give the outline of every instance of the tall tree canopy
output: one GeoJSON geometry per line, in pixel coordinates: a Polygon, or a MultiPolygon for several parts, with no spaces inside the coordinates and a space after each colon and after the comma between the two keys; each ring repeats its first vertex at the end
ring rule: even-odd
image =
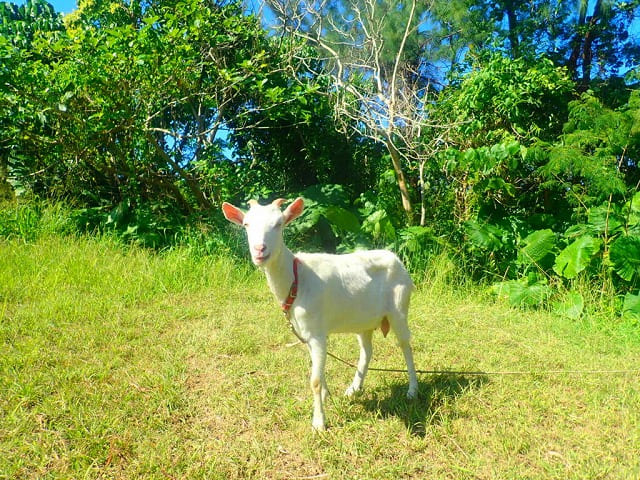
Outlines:
{"type": "MultiPolygon", "coordinates": [[[[353,162],[355,149],[336,132],[326,103],[302,77],[295,79],[286,71],[281,40],[268,36],[255,17],[245,15],[239,2],[183,0],[144,2],[80,2],[78,10],[65,18],[64,26],[48,4],[40,0],[29,1],[22,9],[4,6],[1,74],[7,88],[3,93],[0,143],[4,168],[8,168],[19,189],[27,189],[39,195],[65,197],[79,205],[108,207],[121,202],[177,208],[184,213],[207,210],[223,196],[243,194],[261,180],[273,188],[291,185],[300,188],[322,180],[335,180],[342,174],[335,165],[353,162]],[[332,138],[341,147],[319,154],[320,138],[332,138]],[[269,158],[277,150],[293,144],[292,137],[299,146],[269,158]],[[299,181],[308,170],[308,181],[299,181]],[[270,136],[261,135],[269,127],[270,136]]],[[[350,168],[353,179],[365,174],[355,165],[350,168]]]]}
{"type": "Polygon", "coordinates": [[[595,78],[602,79],[634,69],[640,62],[640,52],[637,35],[631,28],[638,29],[638,11],[640,4],[637,0],[630,1],[600,0],[593,1],[579,0],[568,2],[545,0],[525,2],[510,0],[489,1],[481,0],[454,0],[446,2],[438,2],[434,5],[435,15],[444,37],[448,40],[442,48],[442,56],[455,65],[465,58],[463,54],[470,49],[474,52],[499,49],[512,58],[544,56],[553,60],[556,65],[566,66],[574,79],[585,85],[595,78]]]}

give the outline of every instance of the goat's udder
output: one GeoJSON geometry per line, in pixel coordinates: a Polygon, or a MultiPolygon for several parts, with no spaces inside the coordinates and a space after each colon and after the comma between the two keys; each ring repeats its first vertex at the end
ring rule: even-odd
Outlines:
{"type": "Polygon", "coordinates": [[[386,338],[387,335],[390,329],[390,325],[387,317],[385,315],[382,320],[381,325],[380,327],[384,337],[386,338]]]}

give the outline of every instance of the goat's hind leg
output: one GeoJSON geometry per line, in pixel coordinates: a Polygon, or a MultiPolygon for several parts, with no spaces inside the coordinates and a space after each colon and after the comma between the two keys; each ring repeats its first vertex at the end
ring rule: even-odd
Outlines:
{"type": "Polygon", "coordinates": [[[409,380],[409,387],[406,395],[408,399],[412,399],[417,397],[418,391],[418,384],[413,357],[411,346],[409,340],[405,341],[399,341],[405,360],[407,367],[408,374],[409,380]]]}
{"type": "Polygon", "coordinates": [[[416,397],[418,393],[418,384],[412,350],[410,340],[411,335],[408,327],[406,314],[398,313],[392,316],[391,327],[397,337],[398,343],[403,353],[407,368],[409,380],[409,387],[407,393],[407,398],[411,399],[416,397]]]}
{"type": "Polygon", "coordinates": [[[373,330],[369,330],[358,334],[357,336],[360,347],[360,355],[355,375],[352,384],[346,389],[345,394],[347,396],[353,396],[362,389],[363,384],[368,368],[372,355],[372,340],[373,330]]]}

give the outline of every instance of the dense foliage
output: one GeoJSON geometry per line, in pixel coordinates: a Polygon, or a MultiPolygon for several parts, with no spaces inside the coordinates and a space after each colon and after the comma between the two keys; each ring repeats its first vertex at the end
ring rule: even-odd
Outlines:
{"type": "MultiPolygon", "coordinates": [[[[340,118],[334,99],[341,86],[329,81],[332,67],[313,43],[269,31],[269,9],[263,19],[248,13],[241,2],[229,0],[80,1],[78,10],[62,18],[44,0],[29,0],[22,6],[0,3],[0,198],[63,201],[78,229],[112,231],[127,239],[158,247],[199,229],[219,238],[226,235],[216,212],[221,201],[301,195],[307,199],[307,213],[290,233],[290,242],[341,252],[362,246],[389,246],[404,256],[415,272],[433,252],[447,252],[455,261],[515,305],[554,305],[559,313],[577,319],[589,303],[577,287],[582,281],[615,300],[626,315],[640,316],[640,91],[637,86],[640,58],[637,19],[640,2],[582,1],[576,11],[570,3],[463,0],[420,4],[411,21],[419,23],[398,60],[413,77],[398,79],[399,92],[419,84],[419,113],[429,120],[419,127],[396,119],[388,143],[358,133],[362,127],[356,118],[340,118]],[[406,175],[405,202],[398,188],[398,171],[406,175]],[[415,155],[391,156],[408,151],[408,137],[415,155]],[[415,215],[407,217],[405,205],[412,205],[415,215]]],[[[402,2],[336,0],[330,3],[333,13],[355,8],[381,8],[373,17],[381,26],[379,35],[386,48],[398,42],[407,9],[402,2]]],[[[351,68],[340,81],[365,91],[375,79],[351,68]]],[[[391,47],[381,70],[391,77],[397,70],[391,47]]],[[[0,234],[15,232],[8,216],[3,216],[0,234]]]]}

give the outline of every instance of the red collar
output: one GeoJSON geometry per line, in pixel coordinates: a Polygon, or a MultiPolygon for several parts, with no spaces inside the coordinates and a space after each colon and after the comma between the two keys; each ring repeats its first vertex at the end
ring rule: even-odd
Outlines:
{"type": "Polygon", "coordinates": [[[293,269],[294,279],[291,285],[288,296],[282,304],[281,307],[286,316],[288,315],[292,305],[295,300],[297,296],[298,290],[298,265],[302,262],[296,257],[294,257],[293,264],[293,269]]]}

